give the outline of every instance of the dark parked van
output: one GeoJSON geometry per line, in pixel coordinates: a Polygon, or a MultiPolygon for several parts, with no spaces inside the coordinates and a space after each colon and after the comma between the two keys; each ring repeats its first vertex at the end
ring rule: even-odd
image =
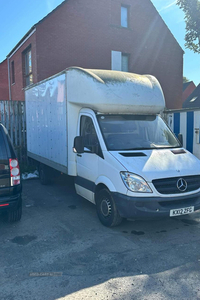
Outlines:
{"type": "Polygon", "coordinates": [[[22,210],[22,201],[21,192],[22,190],[20,174],[19,164],[8,133],[5,127],[0,123],[0,212],[6,212],[8,221],[12,222],[21,220],[22,210]]]}

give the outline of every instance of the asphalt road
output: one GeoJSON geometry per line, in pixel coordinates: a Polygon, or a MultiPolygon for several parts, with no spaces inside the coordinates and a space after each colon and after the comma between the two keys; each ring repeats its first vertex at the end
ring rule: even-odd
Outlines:
{"type": "Polygon", "coordinates": [[[64,177],[49,187],[40,185],[39,180],[24,181],[23,192],[24,207],[22,220],[18,223],[12,224],[6,223],[3,217],[0,218],[0,300],[28,300],[80,299],[118,299],[122,300],[177,299],[200,299],[200,211],[189,216],[153,221],[125,221],[121,226],[111,229],[105,227],[101,225],[96,215],[95,206],[75,194],[73,180],[64,177]]]}

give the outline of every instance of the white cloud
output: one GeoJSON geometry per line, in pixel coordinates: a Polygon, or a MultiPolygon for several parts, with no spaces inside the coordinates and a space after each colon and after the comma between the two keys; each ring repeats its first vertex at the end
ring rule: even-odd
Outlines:
{"type": "Polygon", "coordinates": [[[162,11],[166,10],[170,8],[175,5],[177,1],[174,1],[172,2],[167,5],[162,7],[159,11],[159,13],[162,11]]]}

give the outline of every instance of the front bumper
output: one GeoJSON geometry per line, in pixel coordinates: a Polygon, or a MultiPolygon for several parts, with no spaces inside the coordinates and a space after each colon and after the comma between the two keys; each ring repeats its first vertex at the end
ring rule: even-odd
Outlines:
{"type": "Polygon", "coordinates": [[[139,198],[127,196],[116,192],[112,192],[112,195],[115,202],[120,215],[125,218],[138,219],[166,217],[170,215],[170,209],[183,208],[193,206],[195,211],[200,209],[200,192],[192,195],[187,196],[173,197],[143,197],[139,198]]]}

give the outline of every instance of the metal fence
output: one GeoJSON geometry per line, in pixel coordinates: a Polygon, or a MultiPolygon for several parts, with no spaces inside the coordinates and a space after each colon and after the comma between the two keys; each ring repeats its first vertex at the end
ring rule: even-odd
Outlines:
{"type": "Polygon", "coordinates": [[[0,101],[0,120],[2,124],[4,124],[8,131],[11,138],[13,144],[17,153],[18,157],[21,162],[25,162],[27,159],[27,153],[26,146],[27,148],[26,139],[26,126],[25,105],[25,101],[0,101]]]}

